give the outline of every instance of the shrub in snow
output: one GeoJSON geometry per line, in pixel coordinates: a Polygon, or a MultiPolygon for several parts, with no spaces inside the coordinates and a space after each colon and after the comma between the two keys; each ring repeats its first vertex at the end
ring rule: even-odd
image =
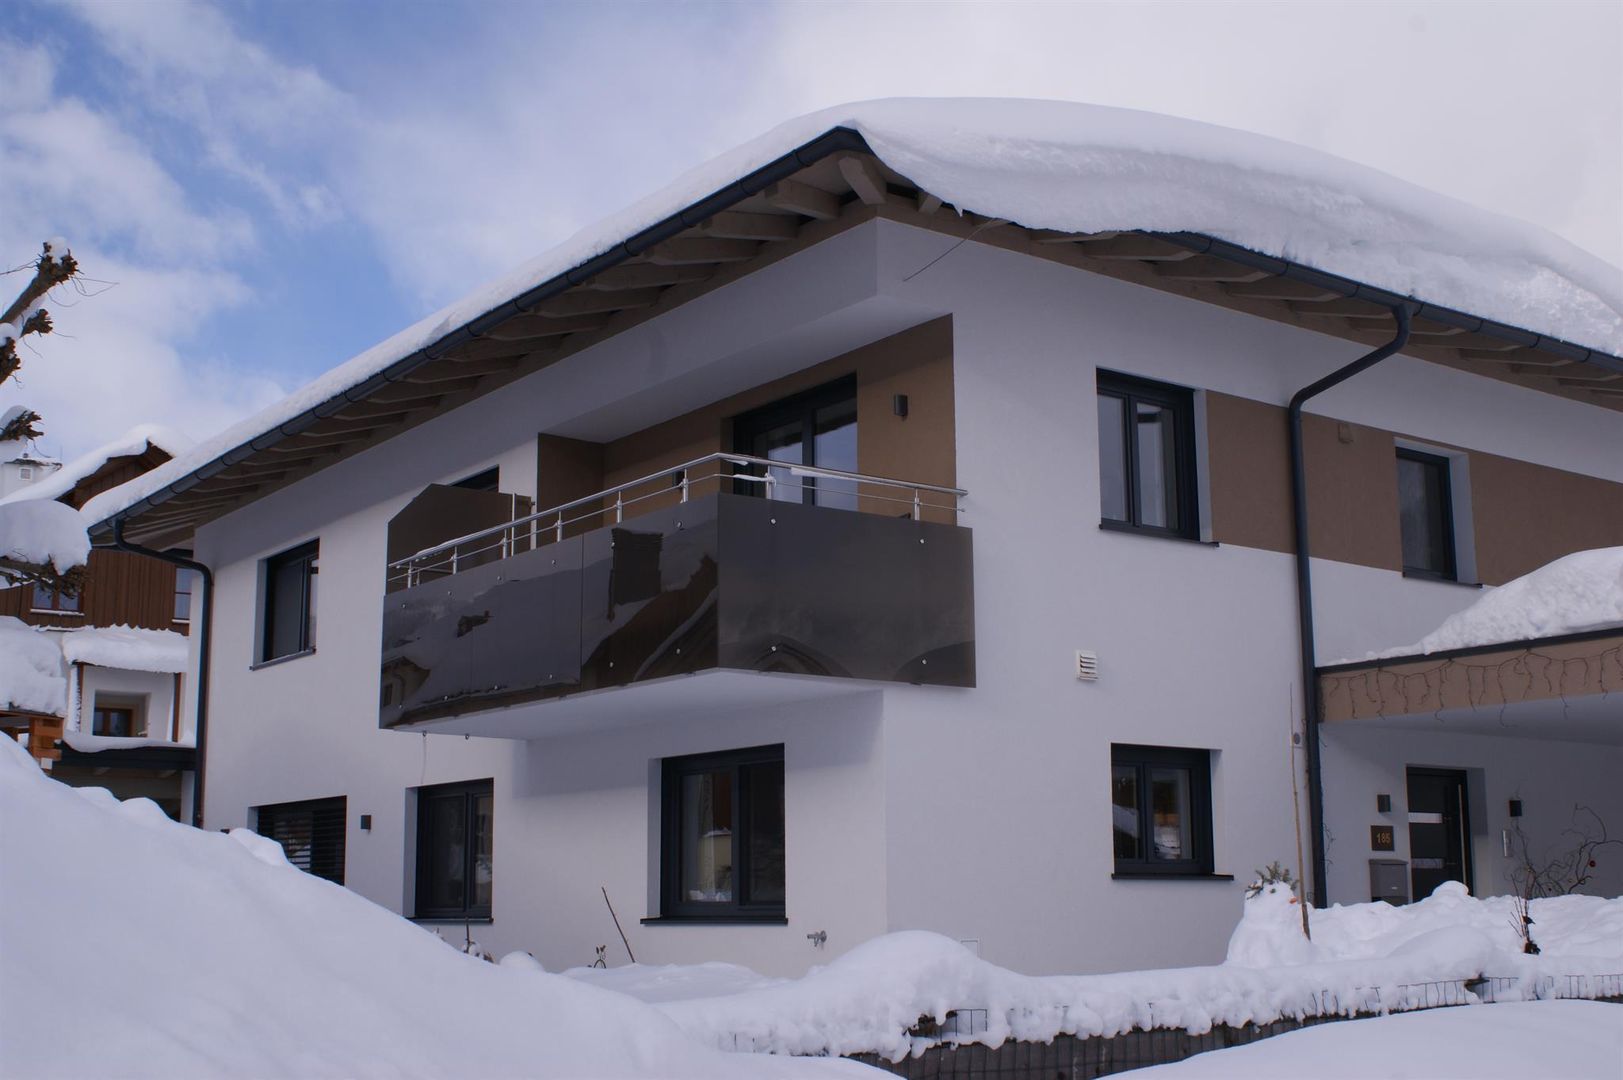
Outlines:
{"type": "Polygon", "coordinates": [[[530,952],[521,950],[507,953],[497,962],[501,967],[528,971],[545,972],[544,966],[530,952]]]}

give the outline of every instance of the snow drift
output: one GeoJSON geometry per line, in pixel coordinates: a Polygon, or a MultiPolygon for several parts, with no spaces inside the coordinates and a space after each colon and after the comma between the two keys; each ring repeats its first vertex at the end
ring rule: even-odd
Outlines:
{"type": "Polygon", "coordinates": [[[1265,136],[1148,112],[1065,102],[1006,99],[889,99],[843,105],[800,117],[679,176],[674,182],[319,377],[300,390],[167,464],[86,505],[91,521],[104,520],[231,449],[284,424],[537,285],[564,273],[838,126],[857,130],[885,163],[958,208],[1036,228],[1083,232],[1115,230],[1191,231],[1391,291],[1616,355],[1623,355],[1623,271],[1536,226],[1483,210],[1343,159],[1265,136]]]}
{"type": "Polygon", "coordinates": [[[61,654],[54,640],[11,616],[0,616],[0,708],[8,706],[16,710],[60,716],[64,715],[67,683],[62,671],[61,654]]]}
{"type": "Polygon", "coordinates": [[[346,890],[291,868],[276,844],[250,833],[209,834],[170,822],[148,799],[120,803],[102,789],[72,789],[46,778],[11,739],[0,739],[0,1014],[0,1075],[36,1077],[496,1077],[752,1077],[865,1074],[854,1063],[735,1057],[699,1047],[659,1012],[633,999],[545,973],[484,963],[346,890]]]}

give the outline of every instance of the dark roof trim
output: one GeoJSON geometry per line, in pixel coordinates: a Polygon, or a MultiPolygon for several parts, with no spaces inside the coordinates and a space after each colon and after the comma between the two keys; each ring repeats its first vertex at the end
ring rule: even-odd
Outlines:
{"type": "Polygon", "coordinates": [[[195,748],[178,746],[152,746],[112,749],[90,752],[78,751],[64,743],[60,747],[62,757],[58,764],[78,767],[120,769],[146,769],[191,771],[195,769],[196,753],[195,748]]]}
{"type": "Polygon", "coordinates": [[[1407,305],[1412,315],[1471,332],[1478,332],[1622,374],[1623,358],[1551,337],[1418,300],[1339,276],[1250,250],[1235,244],[1197,233],[1176,232],[1151,234],[1169,242],[1201,254],[1211,255],[1275,275],[1298,281],[1352,298],[1391,308],[1401,304],[1407,305]]]}
{"type": "Polygon", "coordinates": [[[1433,652],[1370,660],[1348,662],[1318,667],[1315,672],[1320,676],[1435,661],[1440,661],[1499,652],[1531,651],[1539,648],[1579,643],[1610,638],[1623,638],[1623,625],[1603,629],[1460,648],[1433,652]]]}
{"type": "Polygon", "coordinates": [[[349,405],[401,379],[454,348],[472,340],[514,316],[525,312],[606,270],[636,256],[837,152],[871,152],[862,136],[851,128],[836,128],[769,163],[578,266],[548,280],[476,318],[429,345],[397,361],[381,371],[278,426],[230,450],[92,527],[92,533],[106,532],[114,518],[128,520],[205,481],[225,469],[291,437],[349,405]]]}

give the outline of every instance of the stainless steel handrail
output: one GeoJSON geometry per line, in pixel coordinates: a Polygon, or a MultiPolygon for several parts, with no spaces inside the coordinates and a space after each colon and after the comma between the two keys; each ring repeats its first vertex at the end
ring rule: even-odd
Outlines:
{"type": "MultiPolygon", "coordinates": [[[[388,564],[389,570],[410,569],[418,562],[451,552],[452,558],[451,573],[456,572],[456,549],[489,537],[498,537],[504,556],[509,552],[511,531],[547,520],[548,527],[558,532],[580,518],[565,520],[564,513],[598,503],[591,513],[606,513],[612,508],[601,505],[603,501],[614,497],[613,512],[620,521],[625,506],[680,490],[680,502],[687,502],[690,484],[714,479],[764,483],[769,494],[776,484],[771,469],[787,470],[792,476],[846,480],[869,485],[913,491],[912,500],[888,500],[912,503],[915,518],[924,509],[962,512],[956,501],[968,494],[962,489],[772,460],[734,453],[712,453],[495,526],[490,526],[422,550],[388,564]],[[688,473],[711,463],[765,468],[764,474],[714,472],[694,479],[688,473]],[[681,478],[677,488],[665,489],[625,500],[624,493],[677,474],[681,478]],[[922,502],[921,492],[952,497],[951,505],[922,502]]],[[[868,498],[886,498],[882,496],[863,495],[868,498]]]]}

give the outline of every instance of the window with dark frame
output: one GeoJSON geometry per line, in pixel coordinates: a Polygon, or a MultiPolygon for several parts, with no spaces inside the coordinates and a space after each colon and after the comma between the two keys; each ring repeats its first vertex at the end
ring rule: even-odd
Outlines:
{"type": "Polygon", "coordinates": [[[302,870],[340,885],[344,884],[347,799],[340,797],[267,805],[256,808],[255,832],[279,842],[290,863],[302,870]]]}
{"type": "Polygon", "coordinates": [[[143,733],[137,728],[136,711],[131,705],[103,705],[98,703],[93,711],[92,734],[97,736],[130,737],[143,733]]]}
{"type": "Polygon", "coordinates": [[[498,465],[458,481],[449,486],[470,490],[485,492],[498,492],[500,488],[500,470],[498,465]]]}
{"type": "Polygon", "coordinates": [[[191,618],[192,600],[197,572],[186,568],[177,568],[175,578],[174,609],[172,619],[176,622],[189,622],[191,618]]]}
{"type": "Polygon", "coordinates": [[[414,916],[426,919],[490,918],[492,913],[493,873],[493,781],[487,779],[417,788],[416,886],[414,916]]]}
{"type": "MultiPolygon", "coordinates": [[[[802,477],[792,473],[793,466],[811,466],[847,472],[858,472],[857,443],[857,386],[855,376],[849,376],[737,416],[732,423],[734,452],[777,462],[769,471],[773,482],[770,496],[776,500],[855,510],[857,503],[857,482],[833,477],[802,477]]],[[[743,494],[767,495],[765,482],[738,481],[734,489],[743,494]]],[[[762,475],[760,468],[739,467],[737,472],[762,475]]]]}
{"type": "Polygon", "coordinates": [[[1210,752],[1206,750],[1116,744],[1112,746],[1112,816],[1115,871],[1117,875],[1210,875],[1213,871],[1211,811],[1210,752]]]}
{"type": "Polygon", "coordinates": [[[318,571],[318,541],[311,541],[298,547],[266,559],[262,643],[260,661],[264,662],[309,651],[313,648],[315,639],[316,576],[318,571]]]}
{"type": "Polygon", "coordinates": [[[1193,393],[1187,389],[1104,371],[1098,372],[1097,397],[1102,521],[1110,526],[1198,540],[1193,393]]]}
{"type": "Polygon", "coordinates": [[[783,748],[782,744],[728,752],[664,759],[662,773],[662,918],[734,920],[781,920],[785,914],[785,837],[783,748]]]}
{"type": "Polygon", "coordinates": [[[1403,569],[1405,573],[1447,580],[1458,580],[1452,503],[1451,464],[1449,458],[1399,446],[1396,452],[1397,477],[1403,569]]]}
{"type": "Polygon", "coordinates": [[[43,584],[34,584],[31,605],[33,611],[74,614],[81,614],[81,602],[79,596],[66,593],[43,584]]]}

